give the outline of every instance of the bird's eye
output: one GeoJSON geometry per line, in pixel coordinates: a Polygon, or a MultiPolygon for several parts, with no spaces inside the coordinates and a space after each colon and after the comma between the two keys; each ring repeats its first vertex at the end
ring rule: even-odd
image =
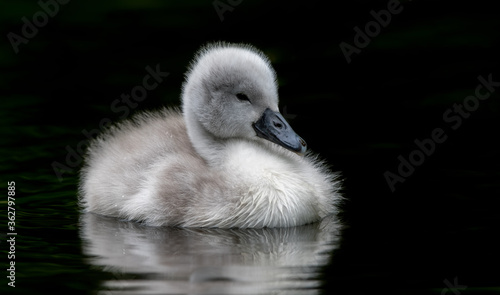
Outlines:
{"type": "Polygon", "coordinates": [[[247,101],[250,102],[250,101],[247,95],[243,93],[237,93],[236,96],[239,100],[243,101],[247,101]]]}

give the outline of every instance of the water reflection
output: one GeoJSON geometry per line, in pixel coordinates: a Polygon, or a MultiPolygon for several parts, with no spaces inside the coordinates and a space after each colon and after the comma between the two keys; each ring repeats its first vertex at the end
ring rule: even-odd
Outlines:
{"type": "Polygon", "coordinates": [[[319,223],[299,227],[270,229],[192,229],[147,227],[137,223],[121,221],[92,214],[84,214],[81,219],[82,227],[83,253],[89,256],[88,263],[97,266],[105,271],[113,273],[113,279],[104,281],[100,294],[180,294],[295,294],[317,294],[319,282],[316,278],[320,267],[328,262],[331,251],[338,246],[339,227],[334,218],[328,218],[319,223]]]}

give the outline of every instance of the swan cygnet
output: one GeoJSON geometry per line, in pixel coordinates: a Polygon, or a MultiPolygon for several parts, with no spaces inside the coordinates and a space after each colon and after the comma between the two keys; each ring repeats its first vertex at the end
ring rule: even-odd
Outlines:
{"type": "Polygon", "coordinates": [[[297,226],[317,221],[337,211],[336,206],[341,198],[338,192],[340,185],[336,174],[330,172],[317,157],[306,151],[306,142],[297,135],[279,112],[276,75],[267,57],[253,46],[218,43],[203,47],[198,53],[187,72],[182,91],[182,109],[165,109],[155,112],[145,112],[110,128],[90,144],[81,173],[79,200],[84,211],[142,222],[148,225],[161,226],[240,228],[282,227],[297,226]]]}

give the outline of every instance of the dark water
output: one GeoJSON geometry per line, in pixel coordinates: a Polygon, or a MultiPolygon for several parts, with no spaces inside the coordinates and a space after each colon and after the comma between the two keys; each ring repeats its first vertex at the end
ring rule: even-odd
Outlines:
{"type": "Polygon", "coordinates": [[[465,4],[442,1],[402,1],[386,26],[367,40],[347,60],[339,45],[343,42],[355,46],[356,27],[362,28],[375,18],[369,11],[381,12],[392,1],[355,1],[327,7],[323,2],[193,1],[186,4],[164,1],[71,1],[65,4],[25,43],[19,43],[16,54],[7,34],[23,35],[23,16],[30,20],[41,8],[36,2],[18,1],[0,10],[0,131],[1,211],[2,225],[0,245],[2,269],[0,288],[2,294],[35,294],[63,292],[67,294],[484,294],[500,294],[499,246],[500,146],[498,142],[500,111],[500,69],[499,64],[500,14],[484,1],[465,4]],[[179,95],[184,72],[195,51],[205,42],[217,40],[252,43],[269,55],[279,76],[281,111],[313,150],[344,175],[344,203],[339,218],[297,228],[248,230],[150,228],[138,224],[79,213],[76,199],[81,153],[88,137],[95,136],[106,122],[124,119],[135,112],[179,105],[179,95]],[[131,106],[119,101],[141,83],[149,67],[170,73],[143,101],[131,106]],[[8,182],[14,182],[15,228],[8,229],[8,182]],[[7,285],[10,262],[15,262],[15,289],[7,285]],[[231,4],[220,18],[214,5],[231,4]],[[11,253],[9,241],[15,231],[15,253],[11,253]]]}

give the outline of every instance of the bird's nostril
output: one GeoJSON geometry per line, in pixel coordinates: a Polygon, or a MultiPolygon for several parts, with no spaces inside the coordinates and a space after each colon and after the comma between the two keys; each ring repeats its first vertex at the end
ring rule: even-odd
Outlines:
{"type": "Polygon", "coordinates": [[[282,124],[278,122],[275,122],[273,123],[276,128],[280,129],[284,126],[282,124]]]}

